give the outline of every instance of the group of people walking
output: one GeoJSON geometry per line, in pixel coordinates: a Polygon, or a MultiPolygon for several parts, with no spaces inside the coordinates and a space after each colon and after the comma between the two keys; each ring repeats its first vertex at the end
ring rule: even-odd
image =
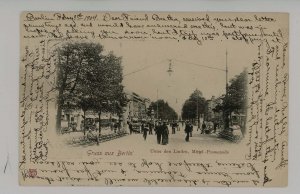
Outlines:
{"type": "MultiPolygon", "coordinates": [[[[172,135],[176,133],[176,131],[180,131],[180,128],[177,122],[173,121],[175,122],[168,123],[165,121],[159,121],[153,122],[155,121],[150,122],[142,121],[141,125],[140,126],[140,131],[142,134],[144,140],[146,141],[147,139],[148,134],[153,136],[153,130],[155,134],[157,139],[157,143],[163,145],[167,145],[169,142],[169,133],[168,124],[171,128],[172,135]]],[[[189,121],[187,121],[182,123],[182,128],[183,128],[185,124],[184,132],[186,133],[185,139],[186,143],[190,141],[190,137],[192,137],[193,128],[193,124],[189,121]]],[[[210,122],[203,122],[201,126],[201,134],[206,133],[205,131],[208,129],[211,129],[210,122]]],[[[132,134],[133,128],[132,123],[128,121],[128,125],[130,132],[130,134],[132,134]]],[[[216,128],[217,126],[214,122],[213,125],[213,132],[216,132],[216,128]]]]}
{"type": "MultiPolygon", "coordinates": [[[[155,133],[157,137],[157,143],[160,144],[164,145],[168,144],[169,140],[169,131],[168,126],[166,121],[163,122],[159,121],[155,124],[154,129],[155,133]]],[[[186,122],[185,127],[186,138],[184,139],[188,142],[189,141],[189,137],[192,137],[193,126],[191,122],[186,122]]],[[[177,130],[178,131],[181,131],[177,122],[171,122],[170,125],[172,129],[172,134],[175,134],[177,130]]],[[[141,128],[142,130],[144,140],[148,139],[147,138],[148,129],[147,124],[143,123],[142,124],[141,128]]],[[[149,128],[151,128],[149,124],[149,128]]],[[[150,132],[149,133],[150,135],[150,132]]],[[[151,133],[152,135],[152,132],[151,133]]]]}
{"type": "Polygon", "coordinates": [[[188,121],[185,126],[185,130],[186,136],[185,141],[188,142],[189,142],[189,137],[192,137],[193,125],[192,126],[191,122],[188,121]]]}
{"type": "MultiPolygon", "coordinates": [[[[166,122],[163,122],[159,121],[154,124],[154,122],[147,122],[143,121],[141,125],[141,132],[143,136],[143,139],[146,140],[148,135],[152,135],[154,129],[155,134],[157,137],[157,143],[160,144],[164,145],[168,144],[169,140],[169,130],[166,122]]],[[[130,130],[130,135],[132,131],[132,124],[128,122],[128,126],[130,130]]]]}
{"type": "Polygon", "coordinates": [[[168,127],[166,122],[158,122],[155,127],[155,131],[157,138],[157,143],[160,144],[164,145],[168,144],[169,140],[169,132],[168,127]]]}
{"type": "Polygon", "coordinates": [[[150,123],[142,122],[141,128],[141,132],[142,130],[144,140],[148,139],[147,138],[148,131],[149,131],[149,135],[152,134],[150,135],[154,134],[152,132],[153,128],[152,123],[150,123]]]}

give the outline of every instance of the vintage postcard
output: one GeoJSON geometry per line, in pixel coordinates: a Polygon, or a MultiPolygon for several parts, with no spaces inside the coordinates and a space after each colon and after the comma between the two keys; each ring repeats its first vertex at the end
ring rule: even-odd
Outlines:
{"type": "Polygon", "coordinates": [[[20,48],[19,147],[19,183],[23,185],[116,186],[245,187],[282,187],[288,185],[288,81],[289,15],[285,13],[177,12],[28,12],[21,13],[20,24],[20,48]]]}

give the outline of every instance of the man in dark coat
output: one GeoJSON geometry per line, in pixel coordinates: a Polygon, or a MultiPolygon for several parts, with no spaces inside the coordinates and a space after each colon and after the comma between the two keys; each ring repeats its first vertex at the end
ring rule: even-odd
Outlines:
{"type": "Polygon", "coordinates": [[[127,121],[128,126],[130,131],[130,134],[132,134],[133,128],[132,123],[129,121],[127,121]]]}
{"type": "Polygon", "coordinates": [[[161,122],[157,122],[159,123],[157,124],[155,129],[157,137],[157,143],[160,144],[161,143],[162,131],[162,127],[161,122]]]}
{"type": "Polygon", "coordinates": [[[186,136],[185,141],[188,142],[189,142],[190,132],[191,134],[192,129],[192,125],[188,122],[187,124],[186,122],[185,130],[186,136]]]}
{"type": "Polygon", "coordinates": [[[145,122],[143,122],[141,126],[142,131],[144,140],[146,140],[147,136],[148,128],[145,122]]]}
{"type": "Polygon", "coordinates": [[[153,132],[154,124],[152,120],[148,123],[149,127],[149,135],[152,135],[153,134],[152,130],[153,132]]]}
{"type": "Polygon", "coordinates": [[[215,134],[218,127],[218,122],[216,121],[214,121],[213,124],[214,131],[213,131],[215,134]]]}

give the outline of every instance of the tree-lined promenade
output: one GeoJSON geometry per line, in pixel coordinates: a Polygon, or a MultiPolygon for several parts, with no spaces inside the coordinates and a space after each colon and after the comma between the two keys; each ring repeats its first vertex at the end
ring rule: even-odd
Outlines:
{"type": "MultiPolygon", "coordinates": [[[[122,114],[122,107],[126,105],[126,100],[124,96],[122,81],[123,77],[122,73],[121,58],[116,56],[111,52],[107,54],[104,54],[102,45],[96,43],[76,42],[68,42],[60,46],[54,51],[57,56],[57,63],[56,63],[58,71],[57,79],[58,97],[57,120],[56,127],[59,134],[61,131],[61,118],[63,109],[81,109],[84,113],[83,117],[84,125],[84,132],[85,130],[85,114],[87,110],[92,110],[97,113],[100,121],[101,113],[109,111],[112,111],[118,114],[122,114]]],[[[99,124],[99,134],[101,131],[101,124],[99,124]]]]}
{"type": "MultiPolygon", "coordinates": [[[[82,117],[80,130],[86,135],[86,130],[91,129],[87,125],[87,121],[86,112],[91,111],[98,117],[94,119],[93,125],[97,124],[97,138],[100,137],[103,124],[101,115],[108,113],[117,115],[117,122],[106,124],[114,131],[127,128],[131,125],[137,125],[136,120],[138,123],[138,131],[142,131],[143,126],[147,125],[151,126],[158,122],[166,122],[175,126],[182,122],[190,122],[203,132],[212,122],[215,133],[217,127],[222,130],[228,129],[231,125],[236,124],[240,125],[244,134],[245,116],[241,117],[238,123],[233,123],[232,114],[240,116],[246,114],[247,80],[247,72],[245,70],[234,78],[230,80],[230,84],[226,86],[226,94],[219,97],[217,102],[215,99],[205,99],[201,91],[196,89],[183,104],[180,118],[175,110],[163,99],[159,99],[154,102],[150,102],[149,106],[139,104],[127,113],[135,109],[139,109],[143,106],[141,111],[144,111],[146,118],[133,118],[131,112],[125,119],[124,114],[129,107],[127,107],[129,100],[124,91],[124,86],[122,85],[123,75],[122,60],[111,52],[106,53],[103,46],[99,43],[81,42],[66,42],[57,47],[54,52],[57,57],[56,62],[57,72],[57,92],[58,90],[56,127],[58,133],[62,133],[62,115],[68,111],[79,110],[83,112],[76,114],[82,117]],[[126,125],[121,127],[121,122],[126,125]]],[[[142,114],[132,114],[136,116],[142,114]]]]}

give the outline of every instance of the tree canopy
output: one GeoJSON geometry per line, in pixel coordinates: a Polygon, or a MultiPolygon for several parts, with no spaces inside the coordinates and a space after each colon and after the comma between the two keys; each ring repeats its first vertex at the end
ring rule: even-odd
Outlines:
{"type": "Polygon", "coordinates": [[[247,90],[247,71],[245,70],[230,80],[230,85],[229,83],[227,95],[224,95],[223,101],[221,105],[220,103],[215,109],[215,111],[219,112],[220,111],[224,111],[228,112],[229,116],[232,112],[240,113],[244,114],[246,110],[247,90]]]}
{"type": "Polygon", "coordinates": [[[182,108],[182,119],[187,120],[194,119],[199,119],[200,115],[205,113],[207,104],[205,98],[204,98],[202,93],[200,90],[196,89],[185,102],[182,108]],[[198,118],[197,117],[198,114],[198,118]]]}
{"type": "Polygon", "coordinates": [[[116,56],[111,52],[107,54],[103,54],[103,46],[97,43],[77,42],[68,42],[58,47],[55,51],[57,55],[57,82],[58,96],[57,129],[60,130],[60,120],[62,112],[62,109],[74,109],[78,108],[84,111],[91,110],[98,112],[100,117],[101,112],[110,111],[120,113],[122,109],[122,106],[126,106],[123,89],[122,82],[123,75],[122,74],[121,58],[116,56]]]}
{"type": "Polygon", "coordinates": [[[160,99],[156,101],[151,103],[148,109],[150,110],[154,110],[155,117],[157,115],[157,111],[158,113],[158,118],[164,120],[176,120],[178,119],[178,115],[175,110],[171,107],[169,106],[168,102],[165,101],[161,99],[160,99]],[[158,107],[158,110],[157,109],[158,107]]]}
{"type": "Polygon", "coordinates": [[[238,75],[231,79],[230,82],[229,87],[228,85],[227,95],[224,95],[222,102],[222,103],[217,105],[214,110],[216,112],[223,112],[225,128],[228,128],[229,126],[231,115],[234,112],[238,114],[246,114],[247,108],[246,110],[247,102],[247,73],[246,69],[238,75]]]}

